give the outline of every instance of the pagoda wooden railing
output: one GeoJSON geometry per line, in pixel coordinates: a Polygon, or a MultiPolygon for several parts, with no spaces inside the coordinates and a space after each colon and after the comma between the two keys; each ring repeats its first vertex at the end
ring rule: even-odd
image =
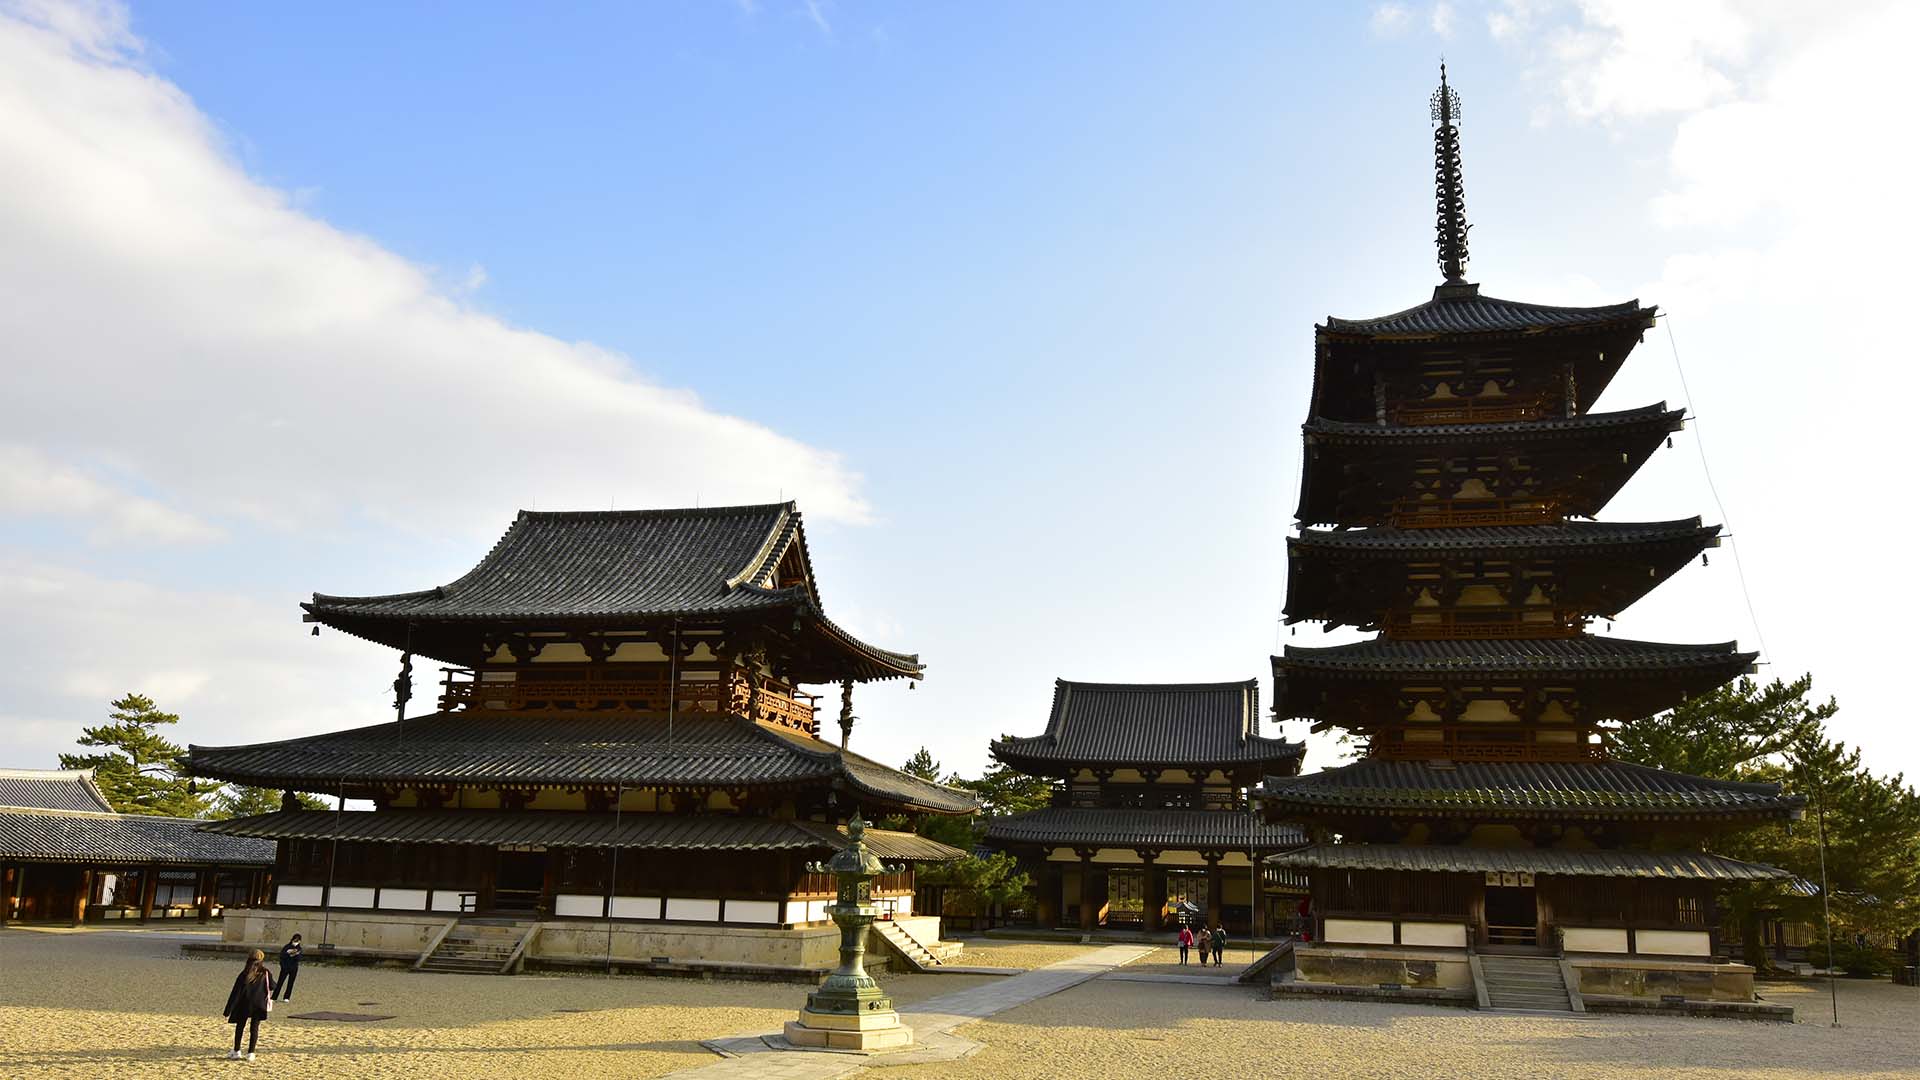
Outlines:
{"type": "Polygon", "coordinates": [[[667,712],[670,696],[677,711],[688,713],[722,713],[817,734],[817,696],[778,683],[764,682],[756,698],[749,677],[740,672],[725,673],[723,678],[704,682],[682,678],[674,688],[667,678],[608,678],[592,673],[576,678],[515,681],[482,681],[471,671],[450,669],[443,683],[439,706],[443,711],[478,710],[518,712],[623,708],[636,711],[667,712]]]}
{"type": "MultiPolygon", "coordinates": [[[[1574,761],[1607,760],[1609,756],[1605,743],[1545,741],[1532,737],[1542,728],[1489,724],[1421,724],[1397,730],[1404,732],[1437,733],[1440,738],[1404,739],[1391,737],[1387,732],[1376,732],[1368,742],[1368,756],[1402,760],[1438,760],[1495,762],[1504,761],[1574,761]]],[[[1584,739],[1587,733],[1578,731],[1575,737],[1584,739]]]]}
{"type": "Polygon", "coordinates": [[[1542,419],[1548,414],[1539,397],[1506,397],[1487,400],[1453,398],[1402,403],[1393,408],[1392,417],[1394,424],[1412,426],[1511,422],[1542,419]]]}
{"type": "Polygon", "coordinates": [[[1386,637],[1401,640],[1557,639],[1572,638],[1581,635],[1587,621],[1583,615],[1554,611],[1549,619],[1527,619],[1528,612],[1502,608],[1479,610],[1471,608],[1448,608],[1393,612],[1382,624],[1386,637]]]}
{"type": "Polygon", "coordinates": [[[1558,523],[1564,519],[1556,502],[1535,497],[1467,499],[1445,501],[1401,500],[1394,504],[1391,523],[1400,528],[1446,528],[1546,524],[1558,523]]]}

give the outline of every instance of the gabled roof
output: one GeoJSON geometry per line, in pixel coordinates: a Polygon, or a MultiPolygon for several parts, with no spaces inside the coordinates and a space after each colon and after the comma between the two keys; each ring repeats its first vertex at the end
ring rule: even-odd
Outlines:
{"type": "Polygon", "coordinates": [[[1259,699],[1257,681],[1191,684],[1125,684],[1075,682],[1058,679],[1046,732],[1034,737],[1006,737],[990,746],[992,756],[1022,771],[1050,773],[1063,766],[1155,766],[1176,768],[1283,762],[1296,769],[1305,745],[1258,735],[1259,699]]]}
{"type": "Polygon", "coordinates": [[[717,790],[845,785],[853,793],[911,810],[939,813],[972,813],[979,805],[971,794],[918,779],[815,738],[729,716],[695,714],[677,717],[670,726],[666,716],[619,713],[562,713],[534,718],[464,713],[435,713],[407,720],[288,740],[240,746],[189,748],[188,769],[192,774],[260,786],[322,792],[380,784],[614,786],[717,790]]]}
{"type": "Polygon", "coordinates": [[[1447,873],[1518,872],[1581,877],[1646,878],[1732,882],[1779,880],[1792,876],[1780,869],[1701,852],[1651,852],[1624,850],[1576,850],[1549,848],[1497,849],[1442,845],[1321,844],[1268,857],[1268,865],[1298,869],[1398,870],[1447,873]]]}
{"type": "Polygon", "coordinates": [[[1111,847],[1162,850],[1248,850],[1280,850],[1306,843],[1303,831],[1291,824],[1251,823],[1246,813],[1198,809],[1150,809],[1051,807],[986,821],[986,838],[991,841],[1064,847],[1111,847]]]}
{"type": "MultiPolygon", "coordinates": [[[[207,832],[272,840],[336,838],[363,842],[476,845],[531,844],[571,847],[612,847],[682,851],[784,850],[833,851],[845,846],[845,828],[816,822],[725,814],[686,815],[555,812],[502,813],[482,810],[405,810],[337,812],[325,810],[291,810],[208,824],[207,832]]],[[[868,846],[882,859],[944,861],[964,857],[963,851],[911,833],[868,828],[865,835],[868,846]]]]}
{"type": "Polygon", "coordinates": [[[1422,340],[1455,335],[1499,335],[1565,333],[1619,327],[1642,329],[1652,325],[1656,308],[1640,306],[1637,300],[1596,307],[1575,307],[1533,304],[1479,295],[1478,285],[1452,286],[1438,286],[1433,300],[1389,315],[1362,319],[1329,318],[1315,329],[1319,335],[1383,339],[1422,340]]]}
{"type": "Polygon", "coordinates": [[[432,589],[377,596],[341,596],[317,593],[303,606],[311,619],[398,648],[409,648],[454,663],[472,663],[472,656],[437,656],[433,634],[409,634],[409,624],[630,624],[667,619],[711,619],[750,613],[787,613],[810,624],[819,636],[865,662],[860,678],[915,676],[924,669],[916,657],[861,643],[825,617],[806,548],[800,512],[792,502],[749,506],[597,512],[521,512],[503,536],[475,567],[451,583],[432,589]],[[799,575],[785,580],[778,576],[782,565],[798,565],[799,575]]]}
{"type": "Polygon", "coordinates": [[[1418,761],[1371,759],[1302,776],[1269,778],[1261,791],[1272,814],[1409,816],[1422,813],[1461,816],[1481,820],[1576,818],[1599,820],[1733,818],[1787,818],[1797,816],[1804,800],[1782,794],[1778,784],[1715,780],[1624,762],[1465,762],[1438,764],[1418,761]]]}
{"type": "Polygon", "coordinates": [[[211,835],[198,831],[206,822],[199,820],[74,810],[0,809],[0,858],[105,865],[195,865],[268,866],[274,862],[275,845],[270,841],[211,835]]]}
{"type": "Polygon", "coordinates": [[[114,809],[93,782],[93,770],[32,770],[10,769],[0,771],[0,808],[25,808],[85,811],[111,813],[114,809]]]}

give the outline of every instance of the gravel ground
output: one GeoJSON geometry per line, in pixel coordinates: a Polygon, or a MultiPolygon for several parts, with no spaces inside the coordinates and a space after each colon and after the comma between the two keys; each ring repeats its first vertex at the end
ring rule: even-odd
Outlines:
{"type": "MultiPolygon", "coordinates": [[[[274,1079],[519,1078],[646,1078],[719,1060],[697,1043],[704,1038],[778,1029],[804,1002],[805,987],[791,984],[572,975],[503,977],[417,974],[391,969],[309,965],[298,976],[295,1004],[280,1003],[262,1027],[259,1067],[271,1067],[274,1079]],[[287,1014],[322,1010],[395,1015],[392,1020],[364,1023],[298,1021],[287,1014]]],[[[239,965],[233,960],[182,959],[178,932],[49,931],[0,930],[0,1078],[20,1080],[57,1077],[124,1078],[230,1076],[235,1064],[224,1060],[233,1032],[219,1015],[239,965]]],[[[905,975],[883,979],[899,1005],[996,980],[995,976],[905,975]]]]}
{"type": "Polygon", "coordinates": [[[1858,1080],[1920,1077],[1920,991],[1883,982],[1840,984],[1843,1029],[1826,1028],[1824,987],[1770,983],[1763,996],[1801,1009],[1801,1024],[1658,1017],[1541,1018],[1419,1006],[1262,999],[1256,990],[1097,980],[955,1031],[985,1045],[977,1055],[960,1061],[899,1069],[896,1080],[1015,1080],[1074,1077],[1301,1080],[1410,1078],[1668,1080],[1780,1080],[1842,1076],[1858,1080]]]}
{"type": "Polygon", "coordinates": [[[1084,954],[1097,947],[1070,943],[1029,942],[982,938],[966,938],[964,952],[956,962],[962,965],[1032,969],[1084,954]]]}

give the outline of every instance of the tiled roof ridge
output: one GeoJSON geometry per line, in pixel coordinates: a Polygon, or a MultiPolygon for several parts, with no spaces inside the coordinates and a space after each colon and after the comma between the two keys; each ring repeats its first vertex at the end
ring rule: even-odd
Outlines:
{"type": "Polygon", "coordinates": [[[546,511],[522,509],[517,512],[516,519],[537,519],[592,520],[747,516],[779,510],[797,513],[797,500],[788,500],[783,502],[682,508],[663,507],[604,510],[580,510],[546,511]]]}
{"type": "MultiPolygon", "coordinates": [[[[1416,320],[1425,313],[1446,311],[1451,308],[1546,318],[1550,320],[1537,325],[1541,329],[1582,329],[1647,318],[1657,312],[1657,305],[1642,306],[1638,298],[1612,304],[1592,306],[1542,304],[1481,294],[1476,290],[1446,290],[1443,286],[1427,301],[1384,315],[1360,318],[1347,318],[1330,315],[1315,327],[1316,333],[1369,333],[1403,320],[1416,320]]],[[[1482,333],[1516,332],[1528,327],[1517,324],[1512,326],[1490,326],[1453,330],[1457,333],[1482,333]]],[[[1439,332],[1441,328],[1408,326],[1402,333],[1423,329],[1429,334],[1439,332]]]]}
{"type": "Polygon", "coordinates": [[[1070,686],[1078,689],[1108,692],[1152,692],[1198,690],[1226,690],[1258,685],[1258,679],[1235,680],[1216,682],[1160,683],[1102,683],[1056,678],[1056,684],[1060,686],[1070,686]]]}
{"type": "Polygon", "coordinates": [[[163,817],[158,815],[126,814],[110,810],[79,810],[75,809],[10,805],[0,804],[0,814],[13,814],[39,816],[103,819],[137,818],[147,820],[180,821],[198,821],[204,819],[163,817]]]}

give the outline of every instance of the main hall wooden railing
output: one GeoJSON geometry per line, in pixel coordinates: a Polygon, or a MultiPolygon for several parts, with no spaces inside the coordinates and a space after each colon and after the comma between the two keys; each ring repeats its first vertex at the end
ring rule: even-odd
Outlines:
{"type": "Polygon", "coordinates": [[[449,670],[443,685],[439,704],[443,712],[466,709],[516,712],[621,708],[638,711],[666,712],[671,695],[676,710],[687,713],[723,713],[818,734],[817,696],[774,682],[764,682],[756,696],[747,675],[735,672],[714,680],[681,679],[675,688],[666,677],[608,678],[592,674],[583,677],[535,681],[485,681],[466,670],[449,670]]]}

